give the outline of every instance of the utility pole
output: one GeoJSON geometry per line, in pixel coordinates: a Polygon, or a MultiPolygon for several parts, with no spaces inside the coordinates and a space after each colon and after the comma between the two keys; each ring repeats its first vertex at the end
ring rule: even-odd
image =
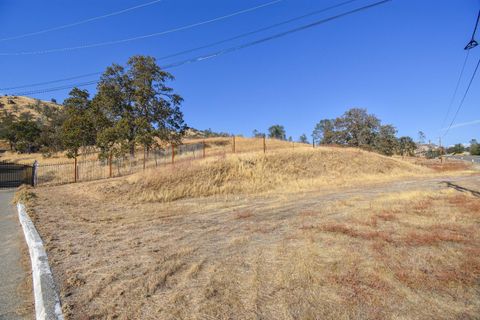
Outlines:
{"type": "Polygon", "coordinates": [[[442,139],[443,138],[439,137],[439,143],[440,159],[443,166],[443,154],[442,143],[442,139]]]}

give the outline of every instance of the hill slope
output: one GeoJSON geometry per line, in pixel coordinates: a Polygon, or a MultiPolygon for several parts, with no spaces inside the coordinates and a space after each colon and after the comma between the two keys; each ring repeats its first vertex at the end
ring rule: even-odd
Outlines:
{"type": "Polygon", "coordinates": [[[121,194],[135,201],[169,201],[185,198],[190,198],[226,194],[267,192],[277,190],[284,192],[304,190],[325,186],[342,186],[395,179],[401,177],[420,175],[430,173],[429,169],[411,164],[403,161],[356,149],[348,149],[327,147],[312,149],[303,148],[298,150],[278,150],[267,154],[259,153],[251,153],[240,155],[231,155],[219,159],[215,158],[178,165],[174,169],[170,168],[148,171],[131,176],[123,180],[113,182],[108,188],[100,187],[98,192],[107,194],[121,194]]]}
{"type": "Polygon", "coordinates": [[[0,111],[6,111],[12,113],[17,116],[21,114],[26,112],[31,114],[34,118],[38,118],[39,116],[38,108],[45,107],[45,106],[50,107],[57,108],[61,107],[61,105],[51,102],[44,101],[28,97],[20,96],[0,96],[0,111]]]}

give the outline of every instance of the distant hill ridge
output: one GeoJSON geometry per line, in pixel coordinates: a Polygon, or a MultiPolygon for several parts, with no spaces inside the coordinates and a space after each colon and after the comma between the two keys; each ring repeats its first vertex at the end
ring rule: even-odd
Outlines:
{"type": "Polygon", "coordinates": [[[61,105],[55,102],[49,101],[45,101],[33,98],[22,96],[0,96],[0,112],[8,112],[13,114],[19,116],[23,113],[29,113],[35,118],[39,117],[38,108],[45,107],[45,106],[57,108],[61,108],[61,105]]]}
{"type": "MultiPolygon", "coordinates": [[[[34,98],[23,96],[10,96],[0,96],[0,113],[6,112],[14,114],[18,117],[23,113],[30,113],[34,119],[38,118],[39,116],[38,108],[45,107],[45,106],[57,108],[61,108],[63,104],[60,104],[55,101],[46,101],[34,98]]],[[[185,137],[188,138],[198,138],[221,137],[227,137],[232,135],[224,132],[215,132],[210,129],[203,130],[199,130],[194,128],[188,128],[185,137]]]]}

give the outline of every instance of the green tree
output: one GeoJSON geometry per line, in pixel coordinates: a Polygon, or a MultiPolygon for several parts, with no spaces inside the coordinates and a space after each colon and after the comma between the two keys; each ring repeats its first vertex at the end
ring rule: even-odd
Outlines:
{"type": "Polygon", "coordinates": [[[316,144],[332,144],[337,142],[335,136],[336,136],[335,131],[335,120],[325,119],[324,119],[317,123],[313,131],[312,135],[313,139],[316,144]]]}
{"type": "Polygon", "coordinates": [[[6,140],[9,144],[10,148],[10,150],[14,150],[14,149],[16,142],[16,135],[14,129],[14,124],[17,120],[16,116],[12,113],[11,113],[4,110],[0,116],[0,139],[6,140]]]}
{"type": "Polygon", "coordinates": [[[480,155],[480,145],[475,138],[470,141],[470,154],[473,155],[480,155]]]}
{"type": "Polygon", "coordinates": [[[268,129],[269,133],[269,138],[277,139],[282,140],[286,140],[286,132],[284,126],[280,125],[276,124],[278,125],[273,125],[268,129]]]}
{"type": "Polygon", "coordinates": [[[167,86],[167,81],[174,80],[173,76],[160,68],[153,57],[143,56],[134,56],[128,60],[126,67],[115,64],[107,68],[99,82],[97,95],[94,100],[109,121],[111,127],[116,134],[109,133],[102,135],[102,141],[104,145],[114,145],[115,141],[105,144],[106,137],[122,139],[118,143],[124,144],[123,138],[127,141],[130,154],[134,156],[136,144],[141,144],[147,149],[157,143],[157,139],[170,143],[179,143],[187,127],[184,122],[180,106],[183,100],[179,95],[174,93],[172,88],[167,86]]]}
{"type": "Polygon", "coordinates": [[[68,97],[64,102],[64,106],[66,114],[66,118],[62,125],[62,138],[63,144],[67,152],[67,156],[73,158],[77,158],[79,154],[79,149],[95,145],[97,132],[96,131],[92,104],[87,90],[82,90],[77,88],[73,88],[68,97]]]}
{"type": "Polygon", "coordinates": [[[299,138],[299,142],[302,143],[308,144],[309,142],[307,137],[306,134],[302,134],[299,138]]]}
{"type": "Polygon", "coordinates": [[[400,155],[404,156],[408,155],[409,156],[414,156],[416,148],[416,145],[412,138],[407,136],[404,136],[399,138],[398,145],[400,155]]]}
{"type": "Polygon", "coordinates": [[[254,129],[252,133],[252,136],[255,138],[261,138],[265,137],[265,134],[258,131],[259,130],[254,129]]]}
{"type": "Polygon", "coordinates": [[[374,147],[376,136],[380,129],[380,120],[375,116],[367,113],[367,109],[353,108],[344,113],[342,116],[335,119],[325,119],[320,121],[315,127],[312,135],[316,143],[325,144],[338,144],[371,149],[374,147]]]}
{"type": "Polygon", "coordinates": [[[40,150],[46,154],[52,152],[56,152],[64,149],[62,137],[62,127],[65,120],[66,116],[65,108],[58,106],[55,107],[50,105],[44,104],[38,108],[37,112],[38,112],[37,122],[41,131],[39,142],[42,146],[42,150],[40,150]]]}
{"type": "Polygon", "coordinates": [[[375,140],[374,149],[383,155],[392,156],[395,152],[398,146],[398,141],[396,137],[397,130],[391,125],[381,125],[378,134],[376,135],[375,140]]]}
{"type": "Polygon", "coordinates": [[[355,147],[361,147],[369,149],[374,145],[376,133],[379,129],[380,121],[375,115],[368,114],[366,109],[352,108],[346,112],[343,116],[337,119],[335,125],[337,130],[341,132],[341,137],[347,145],[355,147]]]}
{"type": "Polygon", "coordinates": [[[38,142],[40,135],[41,131],[36,121],[26,119],[22,119],[13,123],[12,128],[15,136],[15,140],[14,149],[19,152],[24,153],[30,153],[35,152],[39,150],[40,146],[38,142]]]}
{"type": "Polygon", "coordinates": [[[461,144],[455,144],[454,146],[447,149],[447,153],[457,154],[461,154],[461,153],[465,152],[465,147],[461,144]]]}

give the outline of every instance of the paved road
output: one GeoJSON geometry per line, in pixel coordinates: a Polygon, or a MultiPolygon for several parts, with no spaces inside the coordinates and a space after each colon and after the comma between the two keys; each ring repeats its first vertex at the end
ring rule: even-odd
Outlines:
{"type": "Polygon", "coordinates": [[[15,209],[11,202],[15,190],[7,189],[0,189],[0,320],[33,319],[32,315],[27,317],[18,315],[18,311],[26,306],[30,305],[33,300],[33,296],[27,296],[19,292],[19,286],[29,274],[23,268],[21,262],[21,249],[23,245],[24,238],[17,218],[15,209]]]}
{"type": "Polygon", "coordinates": [[[480,156],[461,155],[460,155],[457,155],[453,156],[448,156],[446,157],[450,159],[461,160],[467,161],[469,162],[480,163],[480,156]]]}

